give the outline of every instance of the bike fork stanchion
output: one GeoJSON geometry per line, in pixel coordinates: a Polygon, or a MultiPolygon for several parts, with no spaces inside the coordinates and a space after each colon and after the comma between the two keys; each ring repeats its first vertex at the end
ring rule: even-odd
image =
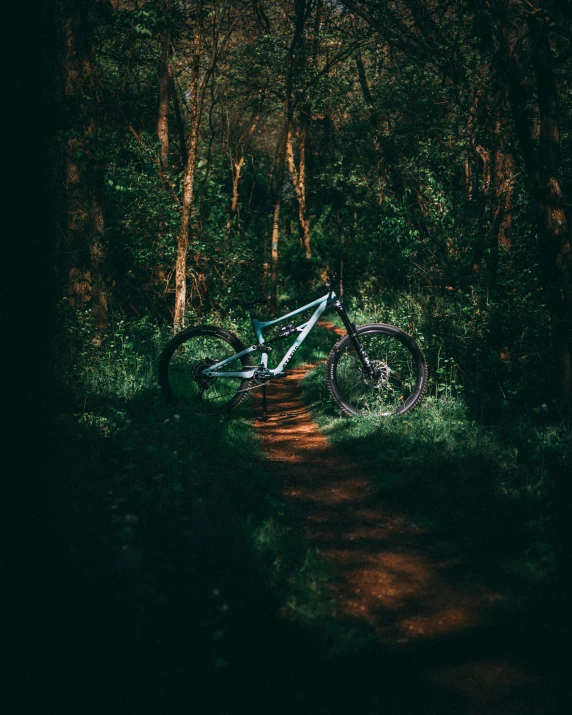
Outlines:
{"type": "Polygon", "coordinates": [[[267,389],[265,384],[262,388],[263,413],[263,418],[262,416],[263,421],[268,419],[267,398],[267,389]]]}

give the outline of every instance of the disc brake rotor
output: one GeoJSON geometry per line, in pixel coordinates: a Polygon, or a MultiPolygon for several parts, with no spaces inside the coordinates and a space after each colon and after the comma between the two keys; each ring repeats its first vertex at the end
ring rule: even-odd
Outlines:
{"type": "Polygon", "coordinates": [[[391,371],[388,365],[382,361],[378,360],[374,360],[370,362],[373,371],[373,375],[368,375],[363,369],[362,372],[363,380],[366,385],[375,389],[379,389],[383,387],[388,383],[391,371]]]}

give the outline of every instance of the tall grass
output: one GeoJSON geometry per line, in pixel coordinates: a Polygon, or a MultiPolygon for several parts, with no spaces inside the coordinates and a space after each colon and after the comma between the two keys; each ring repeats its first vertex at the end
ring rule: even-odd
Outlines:
{"type": "MultiPolygon", "coordinates": [[[[446,695],[429,687],[417,660],[397,659],[375,643],[372,631],[364,622],[335,620],[328,583],[332,573],[294,530],[259,447],[248,401],[230,418],[200,419],[165,403],[155,382],[157,355],[171,334],[144,320],[129,324],[116,320],[106,336],[93,331],[86,317],[72,324],[60,352],[60,379],[64,396],[58,431],[64,479],[62,526],[56,544],[58,584],[66,618],[56,626],[65,656],[66,686],[43,698],[42,708],[71,713],[89,691],[88,711],[168,713],[291,713],[456,712],[446,695]]],[[[479,424],[453,392],[436,390],[413,415],[384,421],[341,418],[327,396],[322,366],[307,375],[304,392],[325,435],[368,471],[384,498],[405,510],[428,528],[457,538],[483,572],[512,592],[547,594],[556,580],[550,507],[552,474],[570,454],[569,433],[542,412],[493,429],[479,424]]],[[[296,357],[300,363],[324,360],[337,337],[317,327],[296,357]]],[[[245,316],[237,312],[231,328],[247,341],[245,316]]]]}
{"type": "Polygon", "coordinates": [[[552,608],[565,605],[559,594],[562,574],[559,570],[556,489],[563,469],[572,462],[572,427],[555,415],[538,414],[532,411],[486,425],[475,419],[462,397],[454,397],[449,390],[427,395],[417,410],[400,417],[349,419],[341,416],[332,404],[326,389],[324,371],[321,366],[311,371],[303,381],[304,398],[311,405],[313,418],[330,441],[351,458],[369,475],[384,500],[411,516],[418,524],[428,528],[435,538],[444,537],[457,543],[477,572],[515,601],[524,602],[532,608],[540,607],[548,621],[553,618],[552,608]]]}
{"type": "MultiPolygon", "coordinates": [[[[56,695],[59,711],[67,711],[87,681],[93,693],[93,707],[108,712],[267,712],[263,694],[270,686],[278,692],[285,687],[281,671],[310,666],[303,644],[310,639],[326,660],[350,631],[330,626],[331,600],[327,584],[331,575],[317,554],[292,528],[259,447],[248,402],[229,418],[200,418],[165,403],[155,380],[157,354],[170,335],[145,321],[129,324],[118,321],[109,335],[94,334],[88,323],[76,325],[59,364],[63,396],[58,433],[65,483],[61,532],[57,545],[62,597],[74,601],[61,642],[78,641],[90,656],[87,676],[84,657],[70,658],[70,686],[56,695]],[[252,702],[235,708],[245,691],[252,702]]],[[[294,708],[298,692],[280,696],[294,708]]],[[[315,685],[306,683],[301,691],[311,692],[315,685]]]]}

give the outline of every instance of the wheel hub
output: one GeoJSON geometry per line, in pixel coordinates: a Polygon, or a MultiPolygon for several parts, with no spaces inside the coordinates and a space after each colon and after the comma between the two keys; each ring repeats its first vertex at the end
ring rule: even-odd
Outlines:
{"type": "Polygon", "coordinates": [[[195,382],[201,391],[205,391],[216,381],[217,377],[209,377],[204,374],[204,370],[216,364],[217,361],[212,359],[203,359],[194,363],[192,370],[192,377],[195,382]]]}
{"type": "Polygon", "coordinates": [[[361,371],[365,384],[375,389],[379,389],[383,387],[388,383],[391,371],[388,365],[382,361],[378,360],[374,360],[370,362],[373,373],[368,375],[363,368],[361,371]]]}

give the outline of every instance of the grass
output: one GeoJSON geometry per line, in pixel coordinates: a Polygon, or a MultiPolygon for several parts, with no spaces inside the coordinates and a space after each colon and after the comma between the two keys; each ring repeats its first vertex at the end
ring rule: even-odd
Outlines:
{"type": "Polygon", "coordinates": [[[313,417],[329,440],[361,466],[373,481],[383,499],[408,514],[420,525],[429,529],[435,536],[449,538],[461,546],[467,558],[484,578],[518,602],[541,608],[549,619],[554,615],[549,610],[558,602],[563,606],[559,594],[556,492],[555,488],[572,455],[572,438],[570,427],[561,421],[548,421],[533,413],[487,426],[472,419],[463,399],[427,396],[420,407],[405,416],[382,419],[369,418],[349,419],[340,416],[327,394],[323,367],[311,371],[303,382],[304,394],[313,411],[313,417]]]}
{"type": "MultiPolygon", "coordinates": [[[[57,555],[53,588],[60,615],[56,629],[62,657],[50,656],[67,674],[68,686],[44,693],[42,707],[69,713],[85,692],[90,691],[90,703],[83,710],[119,712],[267,713],[267,693],[272,692],[276,712],[304,712],[304,700],[313,701],[316,713],[327,706],[307,673],[318,671],[324,679],[333,660],[372,637],[354,624],[341,627],[330,618],[332,605],[327,586],[331,574],[319,556],[291,528],[271,474],[267,470],[252,423],[252,411],[247,401],[231,418],[200,419],[165,403],[154,379],[157,352],[167,336],[121,326],[115,336],[77,342],[67,364],[57,431],[63,476],[61,525],[51,551],[57,555]],[[299,681],[299,688],[291,692],[291,680],[299,681]]],[[[319,355],[319,344],[309,340],[303,360],[319,355]]]]}
{"type": "MultiPolygon", "coordinates": [[[[61,525],[50,550],[57,555],[53,571],[53,629],[58,648],[50,653],[51,685],[41,696],[41,710],[73,713],[80,701],[82,712],[135,713],[285,713],[438,713],[455,712],[455,705],[423,677],[423,661],[379,647],[365,623],[333,619],[328,567],[292,528],[272,477],[260,453],[248,400],[231,419],[199,419],[165,404],[155,383],[156,356],[168,337],[146,325],[118,325],[114,334],[93,340],[88,330],[62,365],[64,384],[58,432],[63,476],[61,525]]],[[[511,584],[549,583],[554,573],[553,554],[548,548],[550,525],[543,517],[551,471],[562,452],[562,434],[555,428],[521,424],[519,441],[471,422],[461,402],[427,399],[424,408],[403,419],[379,421],[341,419],[326,396],[323,367],[309,373],[303,386],[325,435],[367,469],[383,494],[434,530],[461,535],[469,552],[482,555],[481,565],[499,575],[509,563],[511,584]],[[508,523],[511,538],[502,537],[508,523]]],[[[299,364],[324,360],[337,338],[317,325],[295,357],[299,364]]],[[[447,656],[455,662],[459,655],[453,645],[447,656]]]]}

